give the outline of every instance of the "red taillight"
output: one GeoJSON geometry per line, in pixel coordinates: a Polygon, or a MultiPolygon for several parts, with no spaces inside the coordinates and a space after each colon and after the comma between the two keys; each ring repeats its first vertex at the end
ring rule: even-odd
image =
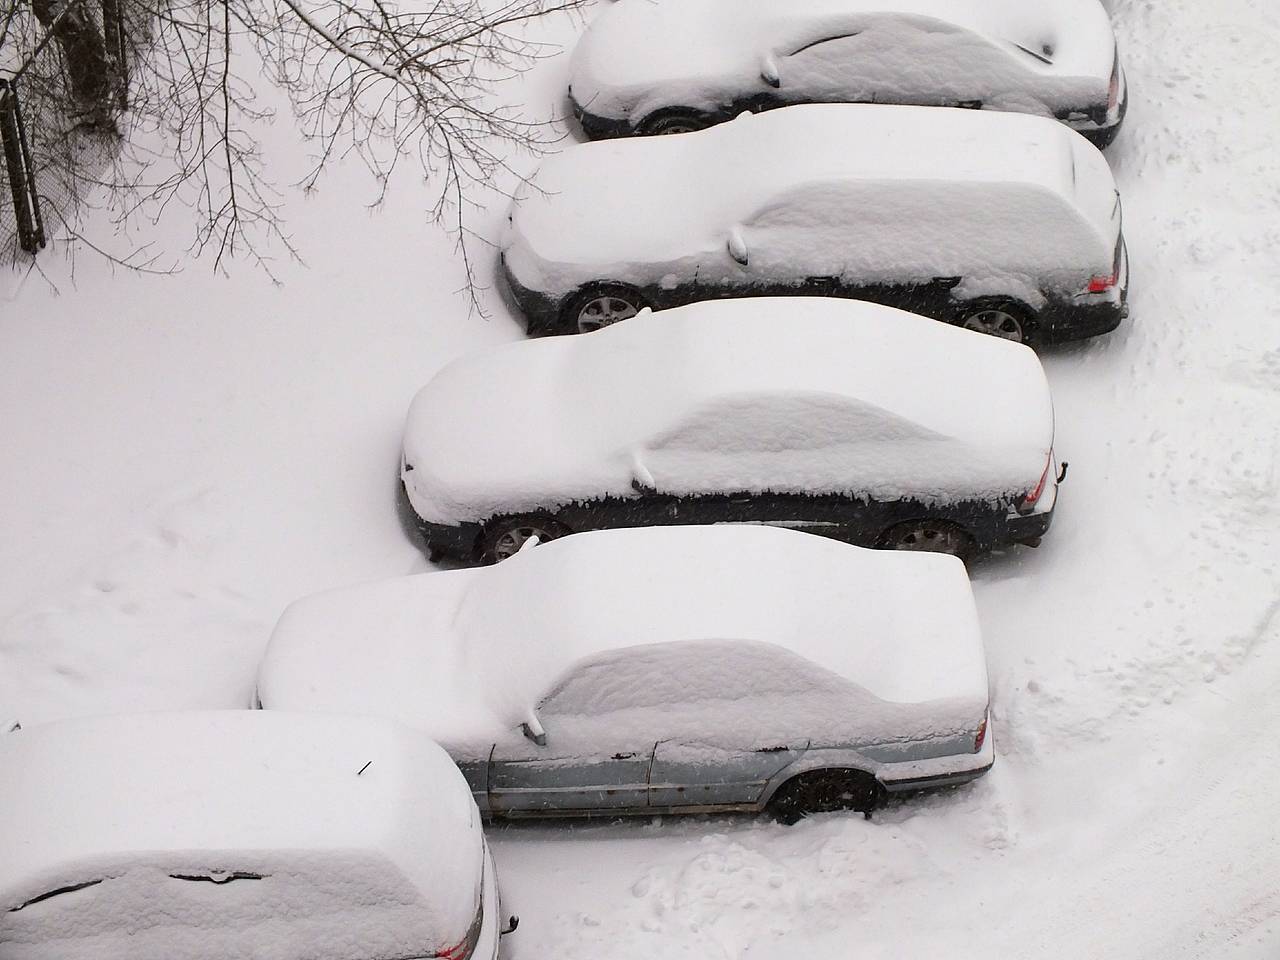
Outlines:
{"type": "Polygon", "coordinates": [[[988,723],[988,717],[984,716],[975,735],[973,752],[976,753],[980,752],[985,741],[988,723]]]}
{"type": "Polygon", "coordinates": [[[1109,85],[1108,102],[1107,108],[1109,113],[1114,111],[1118,105],[1119,85],[1119,67],[1117,60],[1117,64],[1113,69],[1109,85]]]}
{"type": "Polygon", "coordinates": [[[1114,273],[1110,275],[1100,275],[1092,277],[1089,281],[1087,288],[1087,293],[1103,293],[1107,292],[1116,285],[1117,278],[1114,273]]]}
{"type": "Polygon", "coordinates": [[[1046,464],[1045,468],[1039,481],[1034,489],[1024,497],[1021,507],[1025,510],[1029,510],[1034,507],[1042,495],[1046,487],[1052,467],[1052,454],[1046,464]]]}

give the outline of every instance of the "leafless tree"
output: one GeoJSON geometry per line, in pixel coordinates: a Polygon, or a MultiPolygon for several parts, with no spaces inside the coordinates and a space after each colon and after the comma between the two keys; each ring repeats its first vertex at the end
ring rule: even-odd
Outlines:
{"type": "Polygon", "coordinates": [[[302,185],[309,189],[334,158],[355,155],[373,176],[372,202],[380,202],[395,171],[406,159],[418,165],[432,187],[429,215],[456,231],[474,300],[474,274],[467,248],[467,198],[474,187],[500,179],[513,148],[538,149],[557,136],[549,124],[494,103],[493,85],[548,52],[524,34],[528,21],[581,6],[587,0],[427,0],[402,8],[396,0],[30,0],[30,16],[18,0],[0,0],[0,48],[26,40],[24,56],[0,60],[22,92],[28,113],[39,109],[43,123],[35,147],[45,198],[54,197],[50,218],[63,236],[104,249],[84,233],[86,203],[102,203],[130,248],[117,261],[138,269],[167,269],[145,240],[146,225],[176,203],[196,212],[190,253],[211,255],[217,269],[234,256],[248,257],[270,270],[268,249],[279,246],[297,256],[280,217],[278,186],[264,169],[259,133],[274,116],[257,93],[264,77],[287,92],[293,119],[314,148],[314,165],[302,185]],[[49,124],[51,111],[65,119],[49,124]]]}

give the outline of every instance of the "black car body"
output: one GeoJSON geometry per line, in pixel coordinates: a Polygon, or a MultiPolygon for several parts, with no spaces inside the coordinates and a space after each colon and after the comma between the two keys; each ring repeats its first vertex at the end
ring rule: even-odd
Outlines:
{"type": "Polygon", "coordinates": [[[416,397],[405,430],[402,481],[431,551],[470,561],[505,559],[530,540],[612,527],[760,523],[799,529],[865,546],[939,550],[965,556],[1016,543],[1036,543],[1049,527],[1056,496],[1052,409],[1041,365],[1028,348],[956,329],[875,304],[824,298],[726,300],[644,315],[587,335],[515,343],[447,365],[416,397]],[[927,388],[899,375],[909,368],[927,388]]]}
{"type": "Polygon", "coordinates": [[[650,307],[658,310],[702,300],[770,296],[835,296],[871,301],[1033,345],[1081,339],[1113,330],[1127,314],[1128,268],[1119,196],[1105,159],[1084,139],[1053,121],[1021,115],[904,107],[813,105],[778,110],[682,136],[587,143],[549,159],[515,202],[502,256],[504,274],[532,334],[585,332],[650,307]]]}

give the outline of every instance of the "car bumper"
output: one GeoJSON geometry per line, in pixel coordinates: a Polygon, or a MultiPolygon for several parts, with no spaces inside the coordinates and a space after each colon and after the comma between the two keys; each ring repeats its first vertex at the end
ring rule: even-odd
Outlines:
{"type": "Polygon", "coordinates": [[[578,122],[589,139],[593,140],[617,138],[631,135],[635,132],[628,120],[600,116],[587,111],[575,100],[570,92],[569,100],[574,117],[578,122]]]}
{"type": "Polygon", "coordinates": [[[523,285],[516,279],[507,262],[505,254],[500,257],[502,276],[513,298],[526,320],[526,331],[530,336],[544,335],[554,333],[558,324],[560,304],[558,300],[523,285]]]}
{"type": "Polygon", "coordinates": [[[479,551],[480,527],[476,524],[462,524],[453,526],[430,523],[419,520],[419,530],[431,554],[470,562],[478,559],[479,551]]]}
{"type": "Polygon", "coordinates": [[[877,778],[888,793],[898,793],[917,790],[949,787],[972,781],[987,773],[995,762],[994,736],[989,728],[981,751],[968,755],[952,756],[888,765],[879,774],[877,778]]]}
{"type": "Polygon", "coordinates": [[[1090,117],[1077,119],[1067,119],[1066,123],[1100,149],[1107,147],[1116,138],[1127,113],[1128,102],[1127,78],[1122,68],[1120,69],[1121,87],[1116,108],[1112,111],[1103,110],[1101,114],[1090,117]]]}
{"type": "Polygon", "coordinates": [[[1099,302],[1051,302],[1041,312],[1041,332],[1038,338],[1038,343],[1057,343],[1074,341],[1104,334],[1116,329],[1129,314],[1128,298],[1129,276],[1129,262],[1127,247],[1122,240],[1120,274],[1116,298],[1099,302]]]}

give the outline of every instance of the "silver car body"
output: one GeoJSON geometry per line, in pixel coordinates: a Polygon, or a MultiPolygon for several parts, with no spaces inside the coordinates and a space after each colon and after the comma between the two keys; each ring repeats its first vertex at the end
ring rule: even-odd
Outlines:
{"type": "Polygon", "coordinates": [[[961,562],[947,556],[869,551],[802,533],[765,527],[727,525],[601,531],[536,546],[495,567],[424,574],[333,591],[296,602],[278,623],[259,670],[258,698],[266,709],[388,713],[431,733],[458,760],[481,810],[497,817],[761,810],[781,784],[802,771],[834,768],[866,772],[891,791],[961,782],[983,774],[995,759],[992,737],[981,738],[989,708],[985,659],[968,580],[961,562]]]}

